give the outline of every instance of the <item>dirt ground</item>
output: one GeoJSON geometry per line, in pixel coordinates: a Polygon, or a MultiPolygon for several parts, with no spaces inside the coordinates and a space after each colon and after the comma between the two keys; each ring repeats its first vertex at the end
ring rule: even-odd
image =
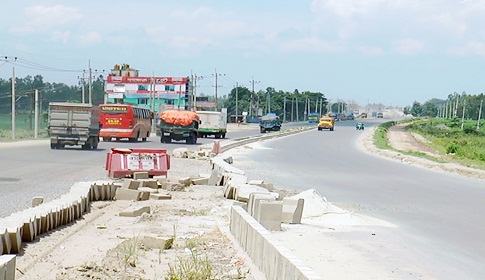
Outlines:
{"type": "MultiPolygon", "coordinates": [[[[121,201],[92,203],[92,210],[81,219],[69,225],[39,237],[36,242],[26,244],[17,259],[17,279],[190,279],[200,279],[204,275],[211,275],[212,279],[265,279],[229,233],[229,211],[232,201],[222,197],[222,187],[206,186],[191,186],[182,191],[172,191],[172,200],[151,200],[140,202],[121,201]],[[150,205],[152,211],[137,217],[119,217],[120,211],[134,204],[143,204],[150,205]]],[[[406,163],[479,178],[485,178],[485,172],[469,169],[452,163],[441,164],[405,155],[398,152],[378,150],[372,145],[372,132],[370,128],[363,136],[361,143],[363,149],[371,153],[383,156],[406,163]]],[[[404,151],[415,150],[433,154],[422,139],[409,133],[400,125],[389,130],[388,136],[392,147],[404,151]]],[[[199,173],[210,173],[209,163],[203,160],[172,158],[169,177],[173,178],[190,176],[197,177],[199,173]]]]}

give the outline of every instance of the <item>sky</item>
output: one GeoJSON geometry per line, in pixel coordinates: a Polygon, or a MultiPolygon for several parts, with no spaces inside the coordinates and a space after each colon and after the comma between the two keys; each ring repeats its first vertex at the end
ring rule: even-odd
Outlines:
{"type": "Polygon", "coordinates": [[[379,103],[391,106],[410,106],[415,101],[423,103],[433,98],[444,99],[455,92],[476,95],[485,91],[485,0],[353,0],[207,1],[193,0],[177,1],[120,0],[116,1],[2,0],[2,19],[0,25],[0,79],[10,79],[15,71],[16,78],[39,75],[44,76],[44,81],[77,85],[84,73],[107,74],[115,64],[128,64],[139,71],[140,76],[197,76],[197,93],[226,95],[237,85],[258,91],[271,87],[278,91],[305,91],[320,92],[332,101],[346,101],[360,104],[379,103]]]}

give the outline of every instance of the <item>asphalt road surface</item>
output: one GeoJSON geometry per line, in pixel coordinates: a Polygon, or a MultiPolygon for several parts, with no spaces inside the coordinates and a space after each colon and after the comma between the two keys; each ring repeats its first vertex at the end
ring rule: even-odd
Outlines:
{"type": "MultiPolygon", "coordinates": [[[[100,142],[97,150],[82,150],[80,146],[68,146],[64,149],[51,150],[49,140],[21,141],[10,143],[0,143],[0,189],[1,193],[0,208],[0,217],[5,217],[16,211],[30,207],[32,198],[36,196],[44,197],[45,201],[53,200],[68,192],[71,187],[75,182],[108,179],[105,167],[106,155],[113,148],[165,148],[170,155],[173,150],[179,148],[196,149],[202,145],[212,143],[216,139],[212,136],[207,138],[199,138],[196,145],[185,144],[185,141],[174,141],[170,144],[160,143],[160,138],[153,134],[144,142],[129,142],[125,140],[109,142],[100,142]]],[[[229,140],[251,136],[260,135],[258,124],[242,125],[238,127],[234,124],[229,124],[226,138],[229,140]]],[[[284,123],[281,130],[289,129],[296,126],[309,125],[303,121],[298,123],[284,123]]]]}
{"type": "MultiPolygon", "coordinates": [[[[356,130],[353,122],[338,122],[334,132],[314,130],[263,142],[265,149],[256,149],[234,158],[234,166],[243,169],[250,179],[263,179],[274,184],[278,188],[297,189],[301,190],[316,189],[333,204],[341,208],[384,220],[395,225],[392,233],[402,242],[399,246],[402,256],[395,256],[402,269],[417,267],[425,276],[414,275],[404,279],[485,279],[485,220],[482,215],[485,211],[485,181],[445,173],[411,166],[368,154],[358,149],[356,142],[361,132],[356,130]]],[[[369,120],[366,127],[373,125],[369,120]]],[[[390,252],[395,248],[387,248],[390,252]]]]}

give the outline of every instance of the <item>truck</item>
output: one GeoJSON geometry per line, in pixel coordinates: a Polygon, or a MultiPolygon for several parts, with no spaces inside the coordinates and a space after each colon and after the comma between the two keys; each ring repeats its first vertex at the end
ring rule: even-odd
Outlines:
{"type": "Polygon", "coordinates": [[[222,108],[221,112],[213,111],[196,111],[200,118],[200,122],[198,132],[198,137],[202,138],[213,135],[217,139],[226,137],[227,129],[227,108],[222,108]]]}
{"type": "Polygon", "coordinates": [[[82,149],[89,150],[98,148],[100,130],[99,113],[99,107],[91,104],[83,103],[57,102],[49,102],[48,119],[48,133],[50,140],[50,145],[51,149],[63,149],[66,145],[71,146],[81,145],[82,149]]]}
{"type": "Polygon", "coordinates": [[[159,113],[159,120],[156,126],[156,135],[160,137],[160,143],[171,143],[173,139],[173,141],[184,141],[188,144],[196,144],[197,142],[199,125],[200,123],[200,117],[196,112],[183,110],[166,110],[159,113]]]}
{"type": "Polygon", "coordinates": [[[260,118],[259,123],[260,131],[261,133],[265,133],[268,131],[278,131],[281,129],[281,125],[282,123],[279,117],[274,113],[267,113],[267,114],[261,117],[260,118]]]}

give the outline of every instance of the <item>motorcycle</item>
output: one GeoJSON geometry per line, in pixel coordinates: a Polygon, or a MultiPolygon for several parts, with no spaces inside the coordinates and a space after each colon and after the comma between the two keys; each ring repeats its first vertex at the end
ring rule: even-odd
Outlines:
{"type": "Polygon", "coordinates": [[[356,130],[364,130],[365,126],[364,128],[364,123],[357,123],[356,126],[356,130]]]}

